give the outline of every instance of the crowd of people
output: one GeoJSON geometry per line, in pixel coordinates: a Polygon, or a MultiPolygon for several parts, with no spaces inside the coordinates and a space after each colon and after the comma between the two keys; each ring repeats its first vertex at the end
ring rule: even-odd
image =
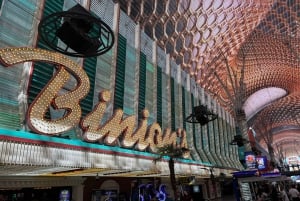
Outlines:
{"type": "Polygon", "coordinates": [[[300,185],[292,184],[290,186],[276,185],[272,185],[271,188],[269,186],[265,185],[259,187],[257,191],[256,200],[257,201],[300,201],[300,185]]]}

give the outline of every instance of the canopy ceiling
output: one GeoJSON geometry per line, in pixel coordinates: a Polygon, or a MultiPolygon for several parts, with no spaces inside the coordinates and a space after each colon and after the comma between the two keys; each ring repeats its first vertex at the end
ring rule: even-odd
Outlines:
{"type": "Polygon", "coordinates": [[[121,9],[127,13],[135,22],[140,24],[145,33],[157,41],[159,46],[163,49],[198,83],[222,105],[232,112],[242,104],[249,124],[255,131],[257,140],[265,147],[266,136],[276,151],[280,150],[285,156],[299,155],[295,143],[300,141],[300,132],[299,128],[300,118],[300,77],[299,68],[300,6],[300,0],[185,0],[171,0],[167,1],[155,0],[113,0],[120,4],[121,9]],[[238,82],[232,82],[236,77],[238,82]]]}

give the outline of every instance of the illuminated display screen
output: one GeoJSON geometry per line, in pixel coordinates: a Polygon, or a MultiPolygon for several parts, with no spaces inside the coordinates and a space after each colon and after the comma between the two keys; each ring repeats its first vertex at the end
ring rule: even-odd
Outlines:
{"type": "Polygon", "coordinates": [[[245,152],[245,158],[246,164],[248,169],[255,169],[256,167],[256,158],[253,152],[245,152]]]}
{"type": "Polygon", "coordinates": [[[265,156],[260,156],[256,157],[257,166],[258,170],[266,170],[267,168],[267,157],[265,156]]]}
{"type": "Polygon", "coordinates": [[[59,197],[59,201],[70,201],[70,191],[68,190],[62,190],[60,193],[59,197]]]}

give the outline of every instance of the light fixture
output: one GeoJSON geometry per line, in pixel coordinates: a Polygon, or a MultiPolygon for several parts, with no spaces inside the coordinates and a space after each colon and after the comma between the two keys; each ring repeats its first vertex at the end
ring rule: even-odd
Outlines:
{"type": "Polygon", "coordinates": [[[243,135],[235,135],[234,138],[230,143],[230,145],[238,145],[238,147],[240,147],[244,146],[244,144],[248,143],[248,140],[245,139],[241,136],[243,135]]]}
{"type": "Polygon", "coordinates": [[[90,57],[97,56],[103,54],[109,50],[113,46],[114,40],[114,36],[113,32],[110,27],[106,24],[99,18],[93,15],[79,4],[76,4],[75,6],[66,11],[54,13],[47,16],[40,21],[38,29],[42,40],[51,48],[63,54],[76,57],[90,57]],[[58,45],[59,38],[66,46],[58,45]]]}
{"type": "Polygon", "coordinates": [[[186,122],[193,123],[200,123],[201,126],[205,125],[209,122],[214,120],[219,116],[208,110],[207,106],[199,105],[194,107],[193,110],[192,114],[189,115],[185,120],[186,122]]]}

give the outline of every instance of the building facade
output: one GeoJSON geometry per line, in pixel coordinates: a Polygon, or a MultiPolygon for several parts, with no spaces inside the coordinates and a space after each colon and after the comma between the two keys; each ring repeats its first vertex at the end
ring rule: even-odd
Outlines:
{"type": "MultiPolygon", "coordinates": [[[[155,151],[159,145],[174,143],[190,149],[190,156],[176,161],[175,170],[176,174],[204,178],[210,175],[206,168],[214,167],[214,175],[222,173],[229,175],[231,171],[241,169],[237,147],[229,145],[235,134],[235,127],[233,118],[183,70],[167,53],[121,10],[119,5],[110,0],[97,1],[53,0],[28,0],[24,1],[10,0],[2,0],[0,14],[0,56],[1,60],[0,75],[1,86],[0,107],[0,138],[1,188],[9,188],[18,183],[19,187],[60,186],[63,182],[58,181],[62,177],[54,177],[50,180],[46,176],[81,176],[74,178],[67,178],[65,185],[76,187],[72,194],[83,192],[82,182],[85,176],[97,176],[119,175],[138,178],[148,176],[160,177],[169,174],[168,163],[164,160],[154,165],[153,160],[156,156],[155,151]],[[111,28],[114,34],[114,45],[107,53],[96,57],[79,58],[63,55],[50,49],[41,38],[38,27],[41,20],[51,14],[67,10],[79,3],[91,13],[99,18],[111,28]],[[218,115],[217,119],[203,126],[186,122],[186,117],[192,113],[194,106],[204,105],[218,115]],[[26,176],[21,179],[15,176],[26,176]]],[[[59,46],[63,46],[62,40],[54,42],[59,46]]]]}

